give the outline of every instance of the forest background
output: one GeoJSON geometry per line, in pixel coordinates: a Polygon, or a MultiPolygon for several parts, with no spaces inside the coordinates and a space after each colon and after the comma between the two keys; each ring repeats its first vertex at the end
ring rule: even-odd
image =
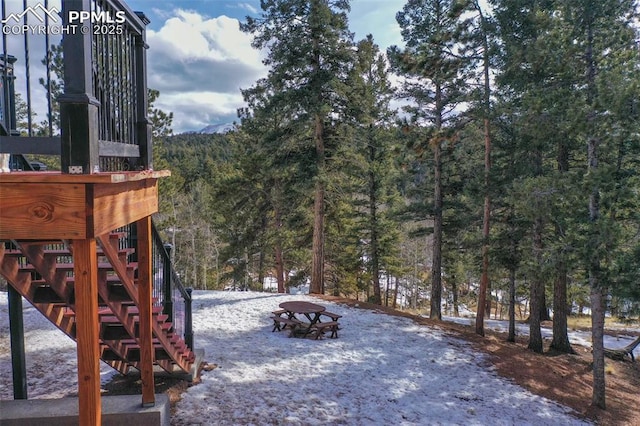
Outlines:
{"type": "Polygon", "coordinates": [[[454,315],[460,305],[477,306],[480,293],[486,294],[486,312],[507,312],[510,303],[536,311],[542,320],[552,312],[583,313],[594,287],[604,289],[608,312],[622,316],[638,315],[640,250],[638,242],[639,66],[637,3],[629,1],[603,6],[596,2],[492,2],[490,14],[474,1],[410,1],[397,16],[406,45],[380,52],[371,37],[357,42],[351,39],[345,13],[348,2],[302,2],[267,2],[262,19],[249,19],[243,30],[256,35],[255,47],[269,47],[269,75],[242,92],[249,107],[240,111],[237,131],[222,135],[186,134],[170,136],[170,116],[158,111],[157,161],[171,169],[174,177],[164,182],[160,222],[173,246],[176,264],[187,282],[197,288],[247,287],[262,290],[266,278],[277,280],[279,291],[313,280],[315,256],[322,252],[320,284],[311,291],[362,297],[375,303],[396,304],[400,292],[407,308],[439,310],[440,302],[454,315]],[[390,108],[398,99],[409,105],[398,111],[390,108]],[[324,228],[318,236],[318,209],[324,228]],[[319,189],[325,205],[317,206],[319,189]]]}

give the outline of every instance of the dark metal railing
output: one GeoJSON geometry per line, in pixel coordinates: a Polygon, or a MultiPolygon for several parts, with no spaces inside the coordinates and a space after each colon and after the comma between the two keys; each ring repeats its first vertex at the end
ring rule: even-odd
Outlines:
{"type": "Polygon", "coordinates": [[[121,0],[66,0],[62,2],[64,25],[70,26],[77,22],[72,18],[83,12],[89,11],[104,18],[99,23],[91,22],[90,31],[64,35],[63,41],[65,90],[60,99],[61,145],[62,172],[88,174],[93,172],[144,169],[151,168],[150,126],[147,117],[146,54],[145,26],[149,22],[142,13],[135,14],[121,0]]]}
{"type": "MultiPolygon", "coordinates": [[[[163,243],[161,236],[152,221],[152,295],[154,307],[162,307],[162,311],[173,325],[174,332],[183,338],[189,348],[193,349],[193,332],[191,310],[192,290],[183,285],[178,274],[173,267],[170,256],[171,245],[163,243]]],[[[137,247],[137,232],[135,223],[116,230],[127,237],[119,239],[119,249],[124,250],[137,247]]],[[[129,256],[129,262],[137,262],[137,254],[133,251],[129,256]]]]}
{"type": "Polygon", "coordinates": [[[169,316],[174,328],[175,333],[183,337],[188,347],[193,349],[193,340],[192,313],[191,307],[192,297],[192,292],[191,288],[186,288],[182,283],[179,276],[173,267],[170,256],[171,246],[163,242],[154,224],[152,222],[153,246],[153,269],[154,273],[153,284],[153,295],[158,305],[163,307],[163,313],[169,316]]]}
{"type": "MultiPolygon", "coordinates": [[[[51,102],[53,85],[51,71],[55,65],[47,37],[36,37],[3,31],[3,63],[9,64],[8,37],[24,37],[24,51],[19,55],[23,62],[27,89],[28,135],[18,138],[15,120],[0,139],[0,151],[15,154],[33,154],[60,155],[62,172],[88,174],[107,171],[140,170],[152,168],[151,139],[150,125],[147,116],[146,51],[146,26],[149,22],[141,12],[133,12],[122,0],[62,0],[62,21],[49,23],[65,29],[62,40],[62,66],[54,71],[63,74],[63,93],[54,100],[59,104],[59,122],[51,123],[58,115],[53,113],[57,108],[55,102],[51,102]],[[46,69],[46,79],[41,77],[41,84],[46,87],[50,135],[45,137],[33,136],[31,121],[31,112],[29,46],[28,39],[33,47],[36,42],[45,43],[47,53],[42,63],[46,69]],[[82,21],[77,19],[82,14],[91,18],[82,21]],[[60,137],[53,134],[56,128],[60,129],[60,137]]],[[[8,14],[2,1],[2,20],[16,15],[16,24],[25,24],[30,13],[8,14]]],[[[13,69],[5,65],[2,77],[5,83],[14,78],[13,69]]],[[[24,2],[25,7],[42,7],[42,3],[24,2]]],[[[5,84],[3,100],[12,99],[5,84]]],[[[51,14],[53,9],[44,7],[51,14]]]]}

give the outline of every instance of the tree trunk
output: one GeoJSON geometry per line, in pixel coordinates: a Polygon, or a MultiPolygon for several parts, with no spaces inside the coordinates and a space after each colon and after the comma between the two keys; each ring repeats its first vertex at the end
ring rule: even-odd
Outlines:
{"type": "MultiPolygon", "coordinates": [[[[598,228],[600,213],[600,197],[598,184],[595,183],[589,195],[589,222],[592,236],[589,242],[591,249],[590,257],[588,261],[588,275],[591,290],[590,294],[592,314],[593,377],[592,405],[602,409],[606,408],[605,398],[604,349],[603,339],[604,331],[606,290],[600,279],[601,257],[602,255],[598,249],[600,245],[598,228]]],[[[593,122],[595,120],[597,91],[595,79],[596,75],[596,62],[593,54],[594,32],[590,21],[587,26],[587,43],[585,55],[586,66],[588,105],[593,109],[588,111],[587,120],[589,127],[589,131],[595,133],[593,122]]],[[[594,134],[589,134],[587,147],[588,175],[596,174],[599,162],[598,149],[600,141],[594,134]]]]}
{"type": "Polygon", "coordinates": [[[389,305],[389,299],[390,281],[391,279],[389,274],[387,272],[386,277],[386,282],[385,297],[385,301],[384,305],[388,307],[389,305]]]}
{"type": "MultiPolygon", "coordinates": [[[[544,309],[541,305],[542,300],[541,293],[544,292],[544,282],[539,274],[535,274],[531,281],[530,296],[530,307],[529,324],[530,332],[528,348],[537,353],[543,353],[543,344],[541,330],[541,309],[544,309]]],[[[535,265],[542,265],[542,220],[538,217],[534,223],[534,229],[533,234],[535,265]]]]}
{"type": "Polygon", "coordinates": [[[325,185],[324,181],[325,177],[325,159],[323,133],[323,123],[321,115],[317,115],[315,119],[315,127],[314,136],[316,148],[316,161],[318,173],[316,179],[314,205],[314,221],[312,251],[312,271],[310,293],[315,294],[324,294],[324,212],[325,185]]]}
{"type": "Polygon", "coordinates": [[[474,6],[478,13],[482,24],[483,46],[483,82],[484,86],[483,95],[483,112],[485,159],[484,182],[485,186],[484,190],[485,194],[483,216],[483,231],[482,236],[483,240],[482,253],[482,273],[480,283],[480,295],[482,295],[482,300],[478,299],[478,306],[476,320],[476,333],[480,335],[484,336],[484,316],[481,312],[483,305],[487,316],[490,316],[491,304],[491,299],[486,296],[491,290],[491,284],[489,278],[489,247],[491,203],[490,196],[491,145],[490,108],[491,89],[490,78],[490,61],[489,42],[487,32],[488,30],[486,20],[479,2],[474,2],[474,6]]]}
{"type": "MultiPolygon", "coordinates": [[[[196,250],[196,241],[195,232],[191,232],[190,234],[190,238],[191,248],[193,259],[197,259],[198,258],[196,250]]],[[[194,285],[196,289],[199,288],[197,279],[198,273],[198,263],[196,262],[192,262],[192,278],[194,285]]]]}
{"type": "Polygon", "coordinates": [[[276,230],[276,240],[274,250],[275,265],[276,273],[277,285],[277,289],[278,293],[285,293],[285,285],[284,262],[283,252],[282,245],[280,239],[280,232],[282,229],[282,221],[279,207],[274,210],[274,219],[276,230]]]}
{"type": "Polygon", "coordinates": [[[591,291],[590,295],[592,315],[592,337],[593,359],[593,382],[592,405],[606,410],[605,393],[606,389],[604,367],[605,367],[603,338],[604,334],[605,310],[606,291],[598,286],[596,277],[590,277],[591,291]]]}
{"type": "Polygon", "coordinates": [[[540,295],[540,321],[550,321],[551,319],[548,307],[547,308],[546,295],[546,289],[544,285],[544,283],[540,295]]]}
{"type": "Polygon", "coordinates": [[[432,271],[432,282],[430,308],[430,319],[442,320],[441,305],[442,281],[441,279],[442,257],[442,233],[443,217],[442,180],[441,141],[437,140],[433,147],[434,151],[434,178],[435,182],[434,187],[434,227],[433,248],[432,271]]]}
{"type": "Polygon", "coordinates": [[[371,270],[372,280],[374,295],[372,302],[379,305],[382,303],[381,294],[379,264],[377,206],[377,181],[373,165],[376,158],[376,150],[374,144],[370,142],[369,147],[370,162],[369,181],[369,206],[371,241],[370,240],[371,270]]]}
{"type": "Polygon", "coordinates": [[[275,264],[276,268],[277,290],[278,293],[285,293],[284,264],[282,248],[278,243],[275,247],[275,264]]]}
{"type": "Polygon", "coordinates": [[[511,267],[509,271],[509,313],[508,311],[509,319],[508,335],[507,340],[509,342],[515,342],[516,333],[515,328],[515,306],[516,284],[516,267],[511,267]]]}
{"type": "Polygon", "coordinates": [[[458,294],[459,291],[456,279],[457,278],[453,277],[451,285],[452,296],[453,310],[453,314],[455,317],[459,317],[458,294]]]}
{"type": "MultiPolygon", "coordinates": [[[[574,353],[569,341],[567,327],[568,306],[567,298],[568,273],[564,250],[560,249],[557,255],[558,259],[556,267],[556,275],[554,283],[553,312],[553,337],[551,346],[554,350],[565,353],[574,353]]],[[[563,175],[569,171],[569,149],[564,139],[558,144],[557,161],[557,169],[563,175]]],[[[556,224],[556,241],[562,241],[562,225],[556,224]]]]}
{"type": "Polygon", "coordinates": [[[574,353],[569,341],[567,327],[567,312],[568,308],[567,299],[567,268],[564,261],[560,261],[556,269],[556,277],[554,283],[553,314],[553,338],[550,347],[557,351],[565,353],[574,353]]]}
{"type": "Polygon", "coordinates": [[[393,294],[392,307],[392,308],[396,309],[397,305],[398,287],[398,279],[396,276],[395,282],[393,294]]]}

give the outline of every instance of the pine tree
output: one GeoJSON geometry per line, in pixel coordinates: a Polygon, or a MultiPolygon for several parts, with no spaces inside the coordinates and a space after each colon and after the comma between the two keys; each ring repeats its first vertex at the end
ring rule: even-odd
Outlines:
{"type": "MultiPolygon", "coordinates": [[[[620,225],[615,213],[619,208],[621,199],[617,197],[620,186],[611,183],[622,176],[615,173],[619,159],[617,147],[629,136],[620,131],[628,126],[628,116],[626,112],[620,115],[619,100],[607,94],[613,89],[611,82],[616,81],[629,88],[637,85],[638,57],[634,40],[636,36],[632,26],[638,16],[637,5],[631,0],[604,2],[593,0],[578,0],[560,5],[562,15],[570,30],[575,50],[571,63],[575,64],[576,85],[580,97],[574,107],[575,130],[582,136],[587,147],[586,154],[587,166],[584,177],[584,183],[587,190],[588,220],[586,224],[587,236],[584,253],[584,257],[591,294],[593,361],[593,386],[592,405],[604,409],[606,405],[605,400],[604,351],[603,341],[606,301],[611,282],[608,272],[611,268],[612,257],[619,249],[621,241],[617,239],[620,225]]],[[[623,100],[635,94],[618,92],[623,100]]],[[[634,109],[632,103],[621,111],[634,109]]]]}
{"type": "Polygon", "coordinates": [[[409,0],[402,10],[396,15],[405,44],[404,50],[392,45],[387,52],[394,71],[408,78],[403,87],[401,96],[410,98],[416,104],[405,109],[412,115],[412,122],[433,127],[424,146],[433,149],[433,162],[434,184],[432,213],[434,222],[433,239],[432,282],[430,318],[441,319],[443,211],[442,168],[442,157],[443,145],[455,142],[455,110],[463,98],[462,94],[464,86],[462,79],[467,62],[459,53],[461,38],[461,17],[465,10],[465,4],[454,0],[409,0]]]}
{"type": "Polygon", "coordinates": [[[362,212],[360,228],[365,232],[362,238],[366,243],[363,253],[373,287],[372,303],[382,304],[382,294],[380,281],[383,259],[389,245],[383,243],[389,229],[389,214],[394,193],[390,185],[394,169],[391,159],[392,148],[389,127],[394,116],[389,106],[392,92],[384,56],[380,52],[371,35],[357,43],[357,59],[348,84],[351,88],[349,105],[353,119],[353,134],[358,143],[356,148],[360,166],[356,168],[366,192],[360,197],[358,193],[353,194],[353,202],[359,204],[358,209],[362,212]]]}
{"type": "Polygon", "coordinates": [[[238,152],[237,159],[243,178],[234,182],[230,194],[250,190],[250,199],[264,199],[261,219],[255,218],[266,224],[263,245],[263,249],[273,252],[273,264],[278,285],[278,292],[285,293],[287,284],[287,264],[290,269],[304,269],[303,265],[294,262],[296,246],[306,247],[306,232],[302,231],[311,225],[305,221],[301,223],[296,206],[305,206],[305,194],[308,190],[309,174],[299,165],[308,162],[309,154],[297,143],[291,117],[290,106],[282,103],[274,94],[281,90],[279,83],[261,79],[252,88],[241,91],[249,107],[238,112],[242,122],[239,134],[242,150],[238,152]]]}
{"type": "Polygon", "coordinates": [[[477,85],[473,98],[475,98],[473,115],[482,121],[484,148],[484,192],[482,231],[482,269],[478,299],[475,328],[477,334],[484,335],[484,315],[490,316],[491,306],[491,300],[487,296],[491,294],[491,283],[489,277],[489,250],[491,203],[491,156],[492,134],[492,106],[491,102],[493,86],[490,76],[492,70],[495,40],[495,26],[492,19],[482,5],[476,0],[470,0],[470,6],[473,12],[471,17],[467,19],[468,35],[469,41],[466,54],[478,66],[471,78],[477,85]]]}
{"type": "Polygon", "coordinates": [[[501,37],[503,41],[501,56],[502,68],[497,80],[510,110],[517,151],[529,159],[529,166],[522,170],[521,179],[513,189],[513,194],[521,198],[513,204],[517,214],[525,216],[530,224],[530,253],[524,257],[531,260],[525,263],[530,284],[529,349],[542,353],[543,345],[540,323],[547,317],[545,286],[548,280],[548,264],[543,261],[549,248],[549,228],[551,220],[550,208],[555,182],[548,178],[554,165],[550,156],[553,142],[558,139],[557,121],[563,119],[556,114],[559,101],[556,64],[559,59],[553,31],[554,27],[554,10],[552,2],[530,2],[523,6],[521,2],[506,0],[496,3],[496,18],[499,24],[501,37]]]}
{"type": "Polygon", "coordinates": [[[269,49],[264,64],[270,67],[267,81],[282,82],[282,90],[275,95],[279,101],[290,106],[293,128],[299,141],[303,141],[314,155],[313,172],[314,189],[311,288],[311,293],[324,293],[325,200],[327,183],[330,173],[327,161],[335,147],[328,136],[329,130],[337,118],[344,113],[346,88],[344,84],[352,58],[352,34],[348,31],[347,16],[349,5],[347,0],[296,0],[292,1],[278,0],[265,0],[261,2],[263,13],[259,18],[248,17],[246,23],[241,25],[241,29],[254,35],[253,46],[260,49],[269,49]]]}

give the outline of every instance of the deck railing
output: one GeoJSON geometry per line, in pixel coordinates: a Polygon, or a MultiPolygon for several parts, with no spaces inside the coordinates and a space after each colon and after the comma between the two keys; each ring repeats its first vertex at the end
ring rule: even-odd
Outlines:
{"type": "Polygon", "coordinates": [[[61,171],[68,173],[87,173],[151,168],[151,134],[147,117],[146,54],[145,27],[148,22],[144,15],[134,13],[120,0],[64,0],[63,5],[63,24],[67,26],[76,25],[90,29],[63,36],[64,74],[64,93],[60,98],[61,148],[61,171]],[[76,21],[74,17],[88,10],[103,18],[98,24],[94,21],[86,23],[76,21]],[[110,24],[103,21],[115,21],[110,24]]]}
{"type": "Polygon", "coordinates": [[[183,337],[188,347],[193,350],[193,332],[191,311],[192,292],[191,288],[186,288],[182,283],[179,276],[173,267],[170,256],[171,246],[163,243],[159,233],[152,222],[153,246],[153,268],[154,272],[153,293],[154,297],[159,305],[163,306],[163,313],[168,315],[173,324],[175,333],[183,337]]]}
{"type": "MultiPolygon", "coordinates": [[[[62,173],[85,174],[109,171],[152,169],[151,130],[147,115],[148,102],[146,76],[146,26],[149,22],[142,12],[133,12],[122,0],[62,0],[61,22],[47,22],[48,26],[58,25],[62,30],[62,69],[54,70],[63,74],[63,93],[55,100],[51,72],[54,67],[53,52],[48,36],[35,37],[27,31],[23,34],[6,31],[2,31],[2,80],[6,87],[2,108],[5,115],[11,116],[9,85],[15,78],[15,67],[24,66],[27,106],[28,136],[17,137],[16,120],[3,120],[8,126],[4,135],[0,135],[0,151],[13,154],[29,154],[60,155],[62,173]],[[41,43],[46,51],[45,57],[46,77],[39,78],[47,91],[49,135],[37,137],[32,130],[31,76],[33,67],[32,51],[38,51],[36,43],[41,43]],[[24,50],[14,57],[6,50],[22,44],[24,50]],[[59,105],[59,123],[50,123],[57,117],[55,104],[59,105]],[[56,127],[60,129],[60,135],[54,135],[56,127]],[[22,37],[24,44],[14,39],[22,37]]],[[[2,0],[2,19],[5,25],[16,24],[26,26],[30,13],[8,13],[2,0]]],[[[45,20],[51,19],[57,9],[50,6],[43,15],[45,20]]],[[[26,2],[27,7],[42,6],[42,2],[34,3],[26,2]]]]}
{"type": "MultiPolygon", "coordinates": [[[[170,256],[171,246],[164,243],[154,223],[152,221],[152,269],[153,273],[152,280],[152,288],[153,306],[162,308],[163,314],[167,315],[172,323],[174,332],[184,339],[189,348],[193,350],[193,333],[191,309],[192,289],[184,286],[179,276],[173,267],[170,256]]],[[[136,248],[137,244],[136,225],[131,224],[120,230],[128,236],[120,241],[120,249],[136,248]]],[[[133,262],[138,261],[134,251],[129,260],[133,262]]]]}

